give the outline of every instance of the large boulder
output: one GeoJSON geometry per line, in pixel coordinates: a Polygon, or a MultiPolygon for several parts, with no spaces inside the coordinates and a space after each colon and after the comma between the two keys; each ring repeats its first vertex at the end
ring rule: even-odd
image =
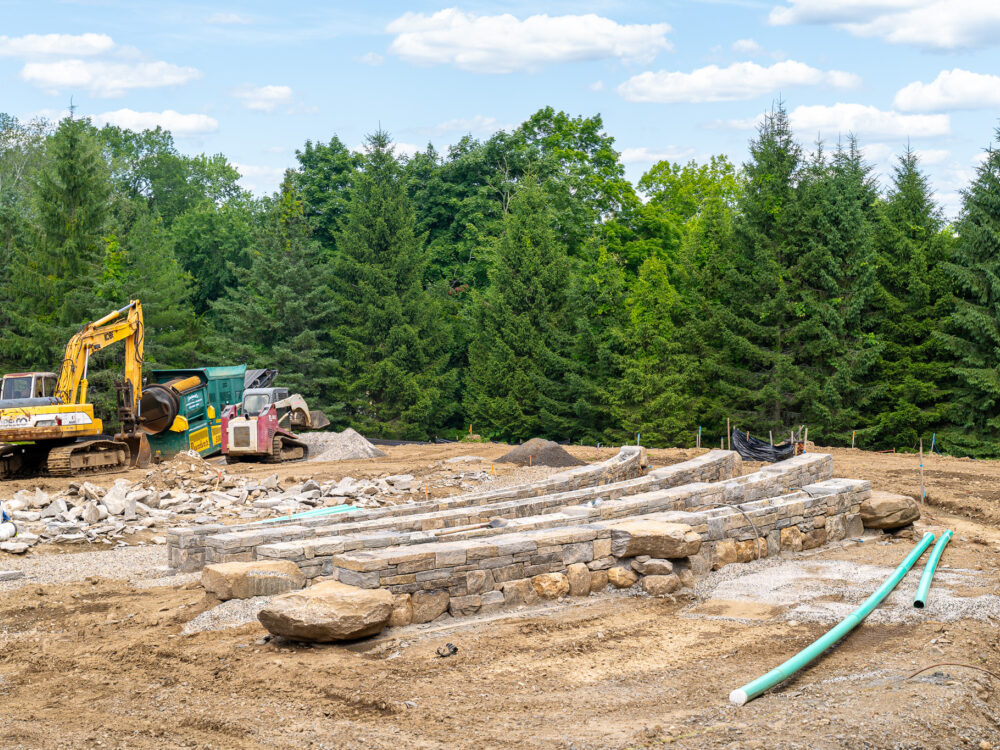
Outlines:
{"type": "Polygon", "coordinates": [[[411,621],[416,624],[431,622],[448,610],[450,596],[447,590],[418,591],[411,595],[411,604],[412,610],[411,621]]]}
{"type": "Polygon", "coordinates": [[[269,632],[296,640],[318,642],[330,642],[356,639],[376,634],[387,626],[393,609],[394,597],[389,591],[382,589],[364,589],[333,581],[325,581],[303,590],[287,593],[273,599],[258,613],[258,619],[269,632]]]}
{"type": "Polygon", "coordinates": [[[202,584],[206,590],[221,600],[243,599],[259,596],[272,596],[303,588],[305,584],[305,577],[297,565],[288,559],[269,561],[233,562],[207,565],[202,572],[202,584]]]}
{"type": "Polygon", "coordinates": [[[881,491],[872,491],[870,497],[862,502],[860,512],[861,519],[865,528],[889,530],[896,529],[911,524],[920,518],[920,510],[916,501],[911,496],[881,491]]]}
{"type": "Polygon", "coordinates": [[[532,578],[532,583],[539,597],[543,599],[557,599],[568,595],[570,591],[570,584],[566,575],[558,572],[537,575],[532,578]]]}
{"type": "Polygon", "coordinates": [[[681,558],[698,553],[701,546],[701,537],[689,525],[662,521],[636,519],[617,523],[612,529],[612,554],[618,557],[634,557],[646,555],[652,558],[663,559],[681,558]]]}

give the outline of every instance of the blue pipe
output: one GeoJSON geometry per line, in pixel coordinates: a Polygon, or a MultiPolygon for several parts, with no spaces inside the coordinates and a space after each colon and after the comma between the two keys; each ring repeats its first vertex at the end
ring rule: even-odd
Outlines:
{"type": "Polygon", "coordinates": [[[259,524],[272,523],[289,520],[317,517],[355,510],[358,510],[357,506],[346,504],[315,509],[299,513],[280,516],[273,518],[260,520],[252,523],[259,524]]]}

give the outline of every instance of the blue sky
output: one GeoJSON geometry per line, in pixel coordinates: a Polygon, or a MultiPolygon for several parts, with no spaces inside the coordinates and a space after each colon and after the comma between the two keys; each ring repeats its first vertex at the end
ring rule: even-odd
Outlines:
{"type": "Polygon", "coordinates": [[[1000,107],[1000,2],[983,0],[676,0],[672,2],[348,3],[299,2],[290,10],[275,2],[184,3],[101,0],[26,3],[0,0],[0,110],[25,118],[61,116],[71,96],[79,114],[137,129],[160,124],[173,130],[183,151],[224,152],[244,174],[244,185],[259,192],[271,191],[305,139],[325,141],[335,134],[352,147],[380,125],[391,133],[405,154],[432,141],[440,151],[467,132],[479,137],[515,125],[546,104],[574,114],[601,114],[634,180],[659,159],[702,160],[717,152],[743,162],[757,117],[778,97],[784,98],[799,140],[808,148],[820,136],[831,146],[850,131],[858,135],[876,172],[887,175],[893,158],[908,142],[919,152],[941,202],[950,215],[996,129],[1000,107]]]}

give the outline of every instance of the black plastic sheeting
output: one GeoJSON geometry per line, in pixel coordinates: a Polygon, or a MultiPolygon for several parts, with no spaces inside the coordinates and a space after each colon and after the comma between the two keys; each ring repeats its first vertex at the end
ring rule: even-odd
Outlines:
{"type": "Polygon", "coordinates": [[[787,442],[772,446],[768,443],[753,437],[734,428],[732,432],[732,446],[743,459],[756,461],[773,462],[785,460],[795,455],[795,443],[787,442]]]}
{"type": "Polygon", "coordinates": [[[365,439],[373,445],[393,446],[408,445],[420,445],[443,444],[457,442],[436,437],[429,441],[419,441],[397,440],[384,439],[378,438],[366,437],[365,439]]]}

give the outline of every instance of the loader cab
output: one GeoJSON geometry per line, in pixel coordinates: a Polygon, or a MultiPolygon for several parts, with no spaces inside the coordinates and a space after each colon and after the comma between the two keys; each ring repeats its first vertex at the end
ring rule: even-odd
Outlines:
{"type": "Polygon", "coordinates": [[[51,372],[24,372],[4,375],[0,384],[0,400],[9,401],[15,401],[27,399],[42,399],[52,397],[56,386],[57,378],[56,374],[51,372]]]}
{"type": "MultiPolygon", "coordinates": [[[[288,398],[289,392],[287,388],[261,388],[257,389],[249,389],[244,392],[242,404],[242,411],[243,415],[250,417],[259,415],[270,405],[288,398]]],[[[282,415],[278,413],[279,421],[282,415]]]]}

